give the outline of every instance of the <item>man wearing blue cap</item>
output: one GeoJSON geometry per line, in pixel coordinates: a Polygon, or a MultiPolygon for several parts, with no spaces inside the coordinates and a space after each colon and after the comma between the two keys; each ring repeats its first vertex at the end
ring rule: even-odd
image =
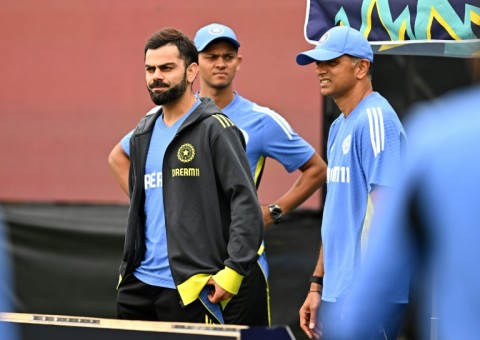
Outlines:
{"type": "Polygon", "coordinates": [[[324,183],[326,176],[326,164],[313,147],[297,134],[285,119],[276,112],[266,107],[261,106],[241,96],[234,90],[233,83],[236,73],[240,68],[242,57],[238,52],[240,45],[234,31],[229,27],[218,23],[214,23],[198,29],[194,41],[199,52],[200,97],[207,96],[213,98],[215,102],[244,133],[247,144],[246,150],[255,182],[258,188],[267,158],[273,158],[282,164],[289,173],[300,169],[301,174],[292,188],[272,204],[262,207],[265,226],[275,223],[279,223],[284,215],[297,207],[309,197],[324,183]]]}
{"type": "MultiPolygon", "coordinates": [[[[250,165],[252,175],[258,188],[267,158],[273,158],[283,165],[288,172],[300,170],[301,174],[291,189],[273,203],[262,207],[265,226],[275,223],[279,223],[284,215],[297,207],[309,197],[325,182],[326,174],[326,164],[313,147],[297,134],[285,119],[276,112],[266,107],[261,106],[241,96],[234,90],[233,81],[242,61],[242,57],[238,52],[240,44],[234,32],[230,27],[215,22],[199,29],[195,35],[194,42],[199,52],[199,64],[200,86],[199,97],[211,97],[222,110],[243,132],[247,143],[246,150],[250,165]]],[[[265,254],[262,247],[259,252],[260,256],[259,263],[268,279],[268,267],[265,254]]]]}
{"type": "Polygon", "coordinates": [[[261,106],[239,95],[233,88],[233,81],[242,61],[242,55],[238,54],[239,42],[234,32],[230,27],[217,23],[213,23],[199,29],[195,35],[194,42],[199,52],[200,97],[211,97],[217,105],[243,132],[247,143],[246,151],[256,185],[259,186],[265,163],[267,158],[273,158],[282,164],[289,173],[300,169],[301,174],[292,188],[284,195],[270,205],[262,207],[265,226],[280,222],[282,216],[296,208],[315,192],[324,183],[326,176],[326,164],[312,146],[296,133],[285,119],[276,112],[266,107],[261,106]]]}
{"type": "MultiPolygon", "coordinates": [[[[316,64],[315,72],[319,79],[321,94],[332,98],[342,112],[330,127],[327,146],[327,193],[322,222],[322,244],[317,264],[310,281],[310,289],[300,312],[300,325],[309,338],[342,339],[342,305],[348,299],[351,288],[358,274],[367,246],[374,204],[395,185],[399,177],[407,145],[404,129],[397,115],[386,99],[373,90],[370,69],[373,62],[373,52],[367,40],[356,29],[343,26],[332,28],[323,35],[314,49],[298,54],[296,60],[299,65],[316,64]]],[[[407,296],[401,295],[391,301],[394,305],[389,321],[372,330],[368,339],[396,339],[407,296]]]]}

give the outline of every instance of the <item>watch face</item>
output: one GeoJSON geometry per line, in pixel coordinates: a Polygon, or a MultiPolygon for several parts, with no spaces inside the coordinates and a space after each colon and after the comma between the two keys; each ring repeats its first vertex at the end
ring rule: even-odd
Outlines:
{"type": "Polygon", "coordinates": [[[277,205],[270,205],[269,208],[270,214],[275,223],[278,223],[280,220],[282,216],[282,209],[277,205]]]}

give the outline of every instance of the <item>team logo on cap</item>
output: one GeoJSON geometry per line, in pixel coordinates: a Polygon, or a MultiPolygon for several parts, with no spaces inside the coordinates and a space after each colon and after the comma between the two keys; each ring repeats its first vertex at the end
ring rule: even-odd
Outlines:
{"type": "Polygon", "coordinates": [[[179,149],[178,148],[177,156],[180,161],[184,163],[187,163],[193,160],[195,155],[195,151],[194,147],[191,144],[187,143],[182,145],[181,145],[179,149]]]}
{"type": "Polygon", "coordinates": [[[213,35],[220,35],[224,33],[224,28],[219,26],[214,26],[209,29],[209,33],[213,35]]]}
{"type": "Polygon", "coordinates": [[[350,135],[348,135],[344,140],[342,144],[342,146],[343,154],[347,154],[349,151],[351,147],[351,142],[352,136],[350,135]]]}
{"type": "Polygon", "coordinates": [[[328,31],[327,33],[326,33],[323,35],[322,36],[319,40],[318,44],[321,44],[326,41],[329,35],[328,31]]]}

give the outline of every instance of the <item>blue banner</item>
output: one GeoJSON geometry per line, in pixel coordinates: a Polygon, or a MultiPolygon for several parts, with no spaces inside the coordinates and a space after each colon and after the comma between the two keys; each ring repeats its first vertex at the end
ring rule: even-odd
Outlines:
{"type": "Polygon", "coordinates": [[[346,25],[359,30],[370,42],[375,54],[382,54],[419,55],[458,57],[480,57],[480,0],[342,0],[307,0],[307,7],[304,31],[306,39],[309,43],[316,44],[322,35],[333,26],[346,25]]]}

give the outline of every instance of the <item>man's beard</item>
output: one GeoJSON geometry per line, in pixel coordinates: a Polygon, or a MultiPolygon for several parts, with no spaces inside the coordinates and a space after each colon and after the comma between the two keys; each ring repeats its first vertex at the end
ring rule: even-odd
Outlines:
{"type": "Polygon", "coordinates": [[[152,101],[157,105],[162,105],[173,102],[177,100],[185,93],[187,85],[186,77],[186,71],[182,80],[182,81],[172,87],[169,87],[168,90],[161,92],[156,92],[152,91],[152,87],[168,86],[169,85],[158,80],[151,83],[147,88],[151,97],[152,101]]]}

